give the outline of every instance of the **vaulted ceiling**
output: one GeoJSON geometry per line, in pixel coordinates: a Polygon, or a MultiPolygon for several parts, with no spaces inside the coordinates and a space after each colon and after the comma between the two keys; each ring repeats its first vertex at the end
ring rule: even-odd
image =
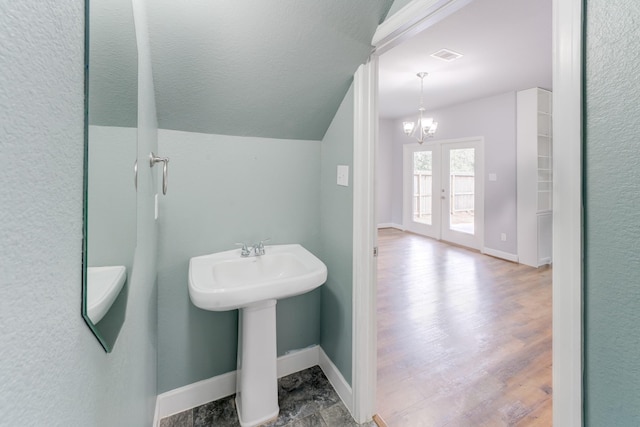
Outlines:
{"type": "Polygon", "coordinates": [[[187,1],[155,0],[149,3],[149,26],[159,128],[208,133],[293,139],[321,140],[350,84],[357,67],[366,60],[371,51],[370,41],[378,25],[384,18],[393,0],[233,0],[193,0],[187,1]]]}
{"type": "MultiPolygon", "coordinates": [[[[353,73],[371,52],[370,40],[393,0],[279,0],[274,2],[262,0],[155,0],[148,3],[151,51],[159,128],[229,135],[321,140],[352,80],[353,73]]],[[[390,119],[416,113],[419,99],[419,80],[415,75],[419,70],[431,73],[425,80],[425,104],[428,109],[435,109],[495,94],[537,86],[551,89],[551,0],[472,0],[470,4],[380,57],[380,115],[390,119]],[[428,56],[443,47],[465,54],[458,60],[448,63],[428,56]]],[[[91,0],[90,123],[114,126],[136,126],[137,64],[135,36],[130,0],[91,0]]]]}
{"type": "MultiPolygon", "coordinates": [[[[384,18],[394,0],[232,0],[154,0],[147,3],[153,74],[159,128],[228,135],[321,140],[348,89],[357,68],[371,53],[371,39],[378,25],[384,18]]],[[[137,62],[135,35],[130,0],[91,0],[90,5],[90,123],[111,126],[136,126],[137,62]]]]}

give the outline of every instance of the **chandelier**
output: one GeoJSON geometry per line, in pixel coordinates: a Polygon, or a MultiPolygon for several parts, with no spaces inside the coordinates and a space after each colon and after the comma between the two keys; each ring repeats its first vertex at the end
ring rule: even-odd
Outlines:
{"type": "Polygon", "coordinates": [[[417,122],[411,122],[407,121],[403,122],[403,130],[406,135],[415,137],[421,145],[428,138],[433,137],[436,131],[438,124],[432,117],[424,117],[425,109],[423,103],[423,80],[429,74],[425,72],[421,72],[416,74],[421,80],[421,85],[420,104],[418,118],[417,122]]]}

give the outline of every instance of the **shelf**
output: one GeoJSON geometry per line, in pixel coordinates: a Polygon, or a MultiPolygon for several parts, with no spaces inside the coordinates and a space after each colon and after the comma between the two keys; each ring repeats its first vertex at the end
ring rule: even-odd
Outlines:
{"type": "Polygon", "coordinates": [[[551,258],[551,223],[550,218],[553,202],[553,135],[552,96],[551,92],[537,88],[517,92],[517,95],[517,236],[518,257],[521,263],[536,267],[548,262],[551,258]]]}

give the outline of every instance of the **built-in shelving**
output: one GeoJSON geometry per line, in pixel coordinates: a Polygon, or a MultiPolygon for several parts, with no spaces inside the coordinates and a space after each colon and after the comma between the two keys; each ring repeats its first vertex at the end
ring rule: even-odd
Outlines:
{"type": "Polygon", "coordinates": [[[517,233],[519,262],[536,267],[551,263],[552,259],[551,249],[552,239],[553,182],[552,159],[553,147],[552,124],[552,93],[539,87],[517,92],[517,233]]]}

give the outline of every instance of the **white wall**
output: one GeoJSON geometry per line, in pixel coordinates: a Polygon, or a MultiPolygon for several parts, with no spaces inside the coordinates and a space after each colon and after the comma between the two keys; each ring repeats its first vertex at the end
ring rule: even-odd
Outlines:
{"type": "Polygon", "coordinates": [[[379,134],[377,152],[376,174],[375,178],[376,182],[376,197],[377,223],[380,225],[390,225],[392,222],[392,188],[391,181],[393,177],[393,170],[392,165],[394,138],[393,127],[395,123],[393,120],[380,118],[379,121],[379,134]]]}
{"type": "MultiPolygon", "coordinates": [[[[485,143],[485,247],[513,255],[517,255],[516,234],[516,96],[514,91],[481,99],[439,110],[428,112],[440,123],[435,139],[442,140],[476,136],[484,136],[485,143]],[[497,174],[497,181],[487,181],[489,173],[497,174]],[[500,241],[500,233],[507,233],[507,242],[500,241]]],[[[379,188],[378,195],[388,192],[392,195],[391,222],[402,224],[402,145],[415,142],[402,133],[402,120],[415,120],[414,116],[393,121],[393,140],[391,160],[392,179],[390,181],[391,189],[379,188]]],[[[380,155],[379,164],[384,160],[380,155]]]]}
{"type": "MultiPolygon", "coordinates": [[[[81,317],[81,275],[83,188],[84,51],[84,6],[81,0],[25,0],[18,2],[0,2],[0,177],[0,353],[0,404],[1,424],[9,426],[150,426],[155,395],[155,300],[153,296],[154,265],[140,265],[137,286],[132,286],[126,321],[113,353],[106,354],[81,317]]],[[[153,237],[153,231],[138,228],[142,236],[153,237]]],[[[141,252],[148,261],[156,258],[153,254],[141,252]]],[[[152,238],[141,249],[154,247],[152,238]]]]}

